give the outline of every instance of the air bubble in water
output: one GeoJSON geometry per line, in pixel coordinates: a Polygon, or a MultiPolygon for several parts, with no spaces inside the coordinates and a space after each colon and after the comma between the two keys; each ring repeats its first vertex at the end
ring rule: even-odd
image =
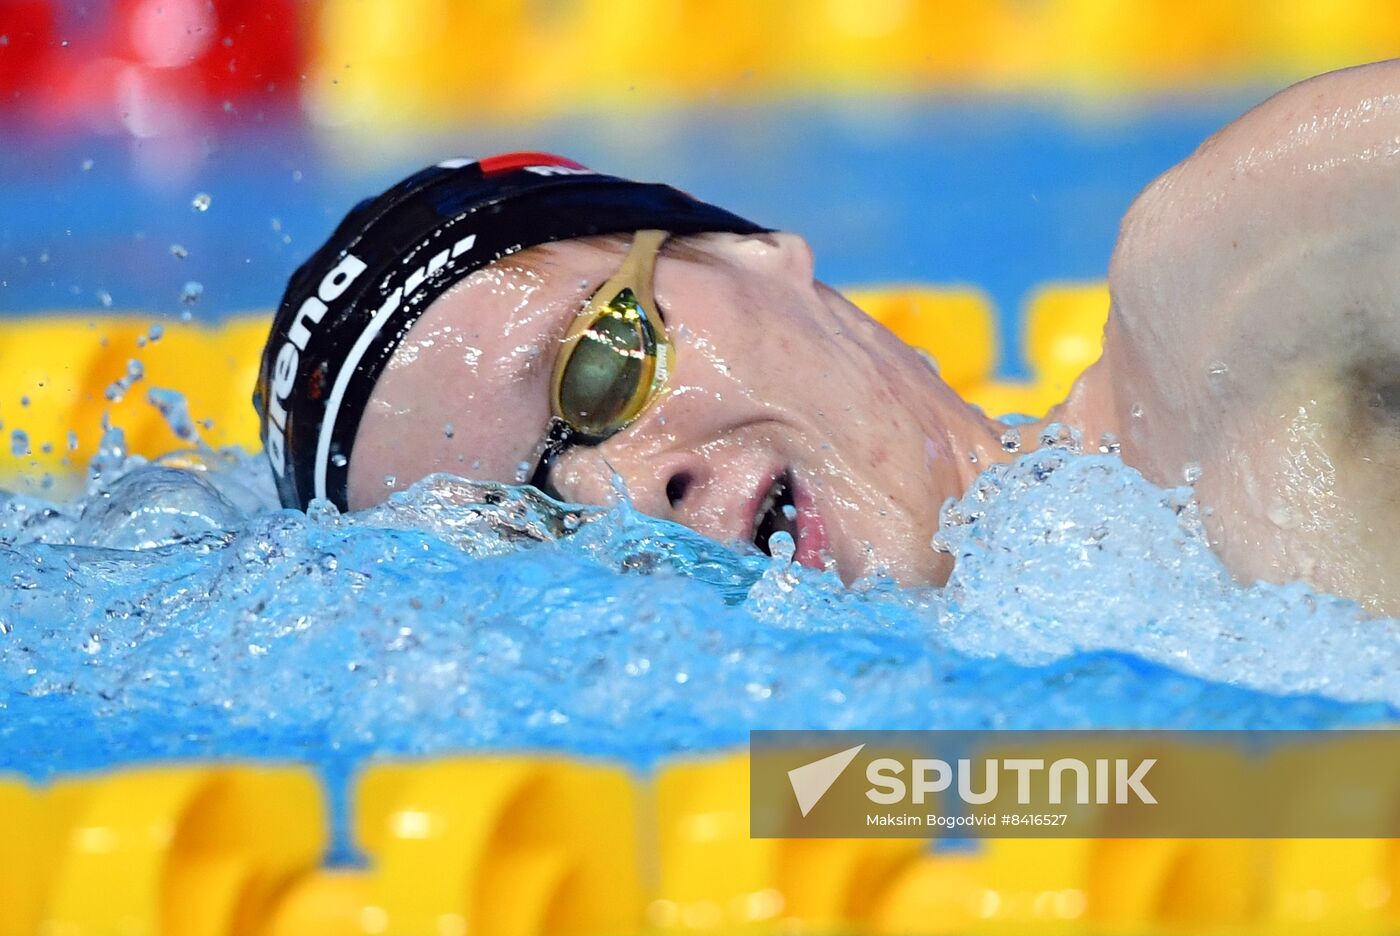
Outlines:
{"type": "Polygon", "coordinates": [[[101,305],[105,308],[111,308],[113,302],[113,298],[109,292],[105,290],[98,290],[96,295],[101,305]]]}
{"type": "Polygon", "coordinates": [[[14,429],[11,434],[11,455],[17,457],[31,455],[30,443],[29,438],[26,432],[20,429],[14,429]]]}
{"type": "Polygon", "coordinates": [[[149,341],[154,342],[160,340],[163,335],[163,326],[158,323],[152,325],[148,333],[149,341]]]}
{"type": "Polygon", "coordinates": [[[202,283],[195,281],[188,281],[182,289],[181,297],[181,301],[184,305],[189,306],[197,302],[201,297],[204,290],[202,283]]]}
{"type": "Polygon", "coordinates": [[[1200,479],[1203,473],[1202,466],[1197,462],[1193,461],[1186,464],[1183,469],[1183,476],[1184,480],[1187,485],[1195,485],[1200,479]]]}
{"type": "Polygon", "coordinates": [[[172,256],[178,259],[185,259],[188,255],[188,249],[181,244],[177,243],[172,243],[169,248],[169,251],[172,256]]]}
{"type": "Polygon", "coordinates": [[[397,477],[393,474],[386,474],[384,477],[384,483],[386,487],[391,488],[397,484],[397,477]]]}
{"type": "Polygon", "coordinates": [[[1005,452],[1012,453],[1018,452],[1021,447],[1021,438],[1019,429],[1015,427],[1010,427],[1000,436],[1000,443],[1002,448],[1005,452]]]}
{"type": "Polygon", "coordinates": [[[194,210],[202,213],[208,210],[212,202],[212,198],[208,193],[200,192],[195,195],[191,201],[191,205],[194,210]]]}
{"type": "Polygon", "coordinates": [[[344,454],[337,452],[331,458],[331,462],[335,467],[340,468],[344,467],[348,462],[348,460],[344,454]]]}
{"type": "Polygon", "coordinates": [[[1130,414],[1133,419],[1139,419],[1143,417],[1145,411],[1141,403],[1134,403],[1130,410],[1130,414]]]}
{"type": "Polygon", "coordinates": [[[455,434],[454,426],[450,423],[444,424],[443,432],[445,437],[449,439],[453,438],[455,434]]]}
{"type": "Polygon", "coordinates": [[[79,446],[79,440],[75,431],[69,430],[67,434],[67,447],[68,451],[76,451],[79,446]]]}
{"type": "Polygon", "coordinates": [[[1105,432],[1101,434],[1098,445],[1098,451],[1103,454],[1117,455],[1121,453],[1121,444],[1118,438],[1113,433],[1105,432]]]}

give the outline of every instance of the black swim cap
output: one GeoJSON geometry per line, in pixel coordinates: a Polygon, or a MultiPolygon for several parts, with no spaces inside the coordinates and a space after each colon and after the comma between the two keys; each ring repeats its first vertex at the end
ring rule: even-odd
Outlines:
{"type": "Polygon", "coordinates": [[[348,468],[359,423],[379,375],[406,334],[436,298],[461,279],[503,257],[538,244],[588,236],[657,228],[681,235],[706,232],[759,233],[769,230],[665,185],[642,183],[595,173],[570,160],[542,153],[517,153],[480,160],[450,160],[425,169],[353,209],[327,241],[291,278],[266,343],[253,401],[261,419],[261,434],[285,506],[303,509],[318,496],[346,510],[348,468]]]}

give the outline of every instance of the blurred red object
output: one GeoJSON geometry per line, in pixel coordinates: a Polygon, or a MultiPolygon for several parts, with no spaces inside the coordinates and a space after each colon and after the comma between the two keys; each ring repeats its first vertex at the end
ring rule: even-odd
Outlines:
{"type": "Polygon", "coordinates": [[[58,46],[53,5],[49,0],[3,0],[0,4],[0,107],[23,103],[24,94],[39,85],[48,60],[58,46]]]}
{"type": "Polygon", "coordinates": [[[299,5],[293,0],[224,0],[217,4],[220,37],[199,63],[210,96],[237,101],[252,98],[283,98],[295,104],[298,94],[298,80],[303,68],[304,46],[299,16],[299,5]]]}
{"type": "Polygon", "coordinates": [[[119,0],[114,11],[114,26],[124,33],[119,54],[145,66],[183,70],[188,81],[197,81],[207,100],[220,106],[226,101],[236,104],[287,89],[292,93],[302,64],[302,47],[298,5],[291,0],[119,0]]]}
{"type": "Polygon", "coordinates": [[[169,136],[201,130],[221,121],[294,109],[299,104],[299,81],[305,55],[298,0],[115,0],[98,29],[79,30],[69,42],[61,7],[51,0],[0,0],[0,106],[8,105],[36,123],[54,128],[77,126],[96,132],[128,132],[137,137],[169,136]]]}

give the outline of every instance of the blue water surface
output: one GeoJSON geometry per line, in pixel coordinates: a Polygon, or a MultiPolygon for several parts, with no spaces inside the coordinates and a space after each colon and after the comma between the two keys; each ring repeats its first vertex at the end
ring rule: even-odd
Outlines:
{"type": "Polygon", "coordinates": [[[1400,622],[1368,619],[1355,604],[1299,587],[1233,583],[1205,542],[1189,487],[1164,492],[1110,455],[1050,446],[987,472],[962,500],[944,505],[937,546],[958,558],[947,589],[904,589],[878,577],[845,589],[835,575],[792,566],[790,541],[771,558],[751,549],[731,549],[620,504],[608,510],[563,507],[528,490],[432,477],[376,509],[344,516],[320,503],[307,514],[275,509],[269,472],[260,458],[205,452],[196,472],[120,457],[113,433],[90,493],[64,505],[10,495],[0,511],[0,769],[36,777],[167,758],[271,758],[316,764],[339,802],[356,767],[370,758],[476,749],[558,751],[621,761],[643,772],[670,755],[741,747],[753,728],[1324,728],[1391,721],[1400,700],[1400,622]]]}

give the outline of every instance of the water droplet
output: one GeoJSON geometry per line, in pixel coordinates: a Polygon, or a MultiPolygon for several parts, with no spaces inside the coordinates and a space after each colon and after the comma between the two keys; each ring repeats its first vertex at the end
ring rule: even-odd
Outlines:
{"type": "Polygon", "coordinates": [[[787,504],[782,507],[782,512],[785,518],[789,521],[796,521],[798,514],[797,509],[792,504],[787,504]]]}
{"type": "Polygon", "coordinates": [[[1082,451],[1082,435],[1078,430],[1057,422],[1046,426],[1039,435],[1038,442],[1039,447],[1056,449],[1078,454],[1082,451]]]}
{"type": "Polygon", "coordinates": [[[70,44],[70,40],[64,39],[60,41],[60,46],[63,48],[68,48],[70,44]]]}
{"type": "Polygon", "coordinates": [[[110,293],[105,290],[98,290],[96,295],[101,305],[105,308],[111,308],[113,302],[113,298],[110,293]]]}
{"type": "Polygon", "coordinates": [[[149,340],[153,342],[159,341],[163,335],[163,326],[157,323],[152,325],[148,333],[149,340]]]}
{"type": "Polygon", "coordinates": [[[12,626],[7,619],[0,618],[0,635],[9,635],[12,631],[12,626]]]}
{"type": "Polygon", "coordinates": [[[1004,451],[1011,453],[1018,452],[1021,446],[1021,439],[1019,429],[1015,427],[1010,427],[1000,436],[1000,443],[1004,451]]]}
{"type": "Polygon", "coordinates": [[[384,477],[384,483],[386,487],[391,488],[397,485],[397,477],[393,474],[386,474],[384,477]]]}
{"type": "Polygon", "coordinates": [[[1118,438],[1112,433],[1104,432],[1100,437],[1098,445],[1098,451],[1102,454],[1106,454],[1117,455],[1121,453],[1121,444],[1118,438]]]}
{"type": "Polygon", "coordinates": [[[11,434],[11,455],[17,457],[31,454],[29,439],[25,431],[18,429],[14,429],[11,434]]]}
{"type": "Polygon", "coordinates": [[[1142,404],[1138,403],[1134,403],[1130,410],[1130,414],[1133,419],[1138,419],[1142,418],[1144,411],[1142,404]]]}
{"type": "Polygon", "coordinates": [[[80,165],[80,169],[85,172],[89,171],[95,166],[94,159],[88,158],[82,161],[80,165]]]}
{"type": "Polygon", "coordinates": [[[194,281],[189,281],[184,285],[181,295],[181,302],[187,306],[192,305],[199,300],[202,295],[204,287],[200,282],[194,281]]]}
{"type": "Polygon", "coordinates": [[[173,433],[179,438],[187,442],[198,441],[198,434],[195,424],[189,413],[187,402],[183,394],[173,390],[154,387],[147,392],[148,402],[155,406],[173,433]]]}
{"type": "Polygon", "coordinates": [[[449,439],[453,438],[455,434],[454,426],[450,423],[444,424],[443,432],[445,437],[449,439]]]}
{"type": "Polygon", "coordinates": [[[193,197],[191,204],[193,210],[202,213],[208,210],[212,202],[212,198],[208,193],[200,192],[193,197]]]}
{"type": "Polygon", "coordinates": [[[92,655],[97,653],[101,650],[102,646],[100,635],[94,633],[90,633],[87,639],[81,646],[82,651],[88,655],[92,655]]]}
{"type": "Polygon", "coordinates": [[[516,465],[515,478],[516,483],[524,484],[528,482],[531,471],[531,464],[527,461],[521,461],[516,465]]]}
{"type": "Polygon", "coordinates": [[[67,434],[67,447],[68,451],[76,451],[79,446],[79,440],[76,432],[69,430],[67,434]]]}
{"type": "Polygon", "coordinates": [[[1214,377],[1220,377],[1228,372],[1228,367],[1224,362],[1216,361],[1209,365],[1208,372],[1209,376],[1214,377]]]}
{"type": "Polygon", "coordinates": [[[773,559],[786,564],[791,564],[797,547],[793,538],[787,531],[780,530],[769,537],[767,544],[769,552],[773,559]]]}
{"type": "Polygon", "coordinates": [[[340,468],[344,467],[348,462],[347,457],[342,453],[336,453],[331,457],[331,462],[335,467],[340,468]]]}
{"type": "Polygon", "coordinates": [[[188,251],[182,244],[176,243],[172,243],[169,248],[169,251],[172,256],[179,259],[185,259],[188,255],[188,251]]]}
{"type": "Polygon", "coordinates": [[[1186,464],[1183,469],[1183,477],[1187,485],[1195,485],[1201,477],[1203,472],[1202,466],[1197,462],[1193,461],[1186,464]]]}

